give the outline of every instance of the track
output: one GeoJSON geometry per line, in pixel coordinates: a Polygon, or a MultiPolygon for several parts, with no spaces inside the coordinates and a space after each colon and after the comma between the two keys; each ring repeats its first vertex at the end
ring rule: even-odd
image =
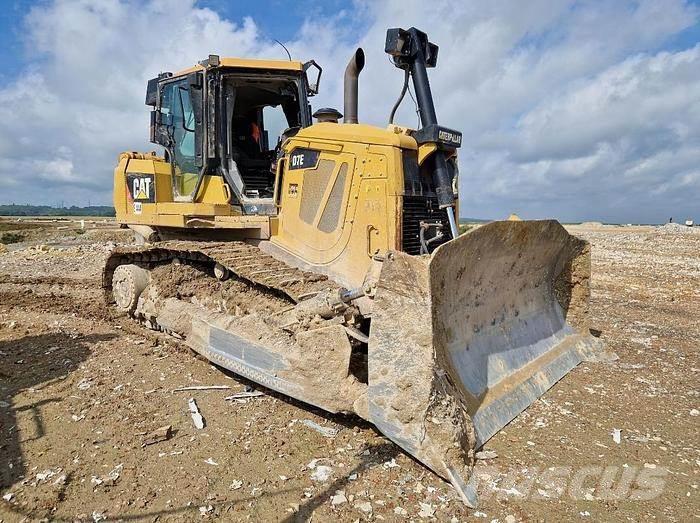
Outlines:
{"type": "Polygon", "coordinates": [[[300,270],[284,263],[263,252],[256,246],[243,242],[210,242],[166,241],[150,247],[123,247],[115,249],[106,261],[102,277],[102,284],[107,294],[108,301],[111,301],[111,287],[114,270],[121,264],[134,264],[150,268],[176,259],[194,263],[214,265],[218,263],[239,278],[253,284],[282,294],[295,304],[307,295],[324,290],[338,288],[337,284],[323,275],[300,270]]]}

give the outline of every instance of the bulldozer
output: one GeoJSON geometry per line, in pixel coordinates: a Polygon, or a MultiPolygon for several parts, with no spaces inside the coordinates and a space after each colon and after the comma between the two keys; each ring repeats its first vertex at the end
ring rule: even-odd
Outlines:
{"type": "Polygon", "coordinates": [[[122,152],[114,173],[114,201],[117,222],[134,230],[138,244],[115,248],[106,261],[102,279],[107,301],[146,326],[175,336],[209,361],[262,386],[332,413],[354,414],[374,425],[382,434],[455,487],[466,504],[476,504],[476,492],[469,480],[476,450],[583,360],[594,359],[599,348],[588,327],[590,247],[554,220],[493,221],[460,235],[457,152],[462,142],[462,133],[439,125],[427,73],[437,65],[438,47],[414,27],[388,29],[385,49],[394,65],[405,73],[403,86],[386,128],[358,123],[358,79],[366,59],[358,48],[345,69],[343,114],[333,108],[311,109],[310,98],[318,93],[322,69],[316,62],[210,57],[183,71],[161,73],[147,83],[146,105],[150,106],[150,141],[163,147],[163,154],[122,152]],[[421,123],[417,130],[394,124],[394,116],[412,82],[421,123]]]}

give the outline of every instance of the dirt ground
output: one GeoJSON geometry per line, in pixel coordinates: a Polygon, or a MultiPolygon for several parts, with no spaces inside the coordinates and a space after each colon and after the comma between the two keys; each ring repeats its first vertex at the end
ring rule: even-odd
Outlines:
{"type": "Polygon", "coordinates": [[[198,358],[172,338],[146,330],[104,307],[100,286],[101,264],[115,243],[128,241],[128,234],[102,219],[82,224],[78,221],[0,221],[1,230],[25,234],[0,257],[0,521],[196,521],[206,519],[233,521],[542,521],[546,520],[687,521],[700,518],[698,491],[700,407],[700,231],[680,228],[573,226],[570,230],[593,243],[592,319],[608,349],[620,357],[612,363],[583,363],[487,444],[476,468],[481,501],[477,510],[465,508],[450,486],[420,465],[358,418],[329,415],[270,392],[238,402],[223,399],[250,384],[198,358]],[[188,398],[194,398],[207,426],[197,431],[188,412],[188,398]],[[151,432],[170,424],[171,438],[145,446],[151,432]],[[230,389],[175,392],[176,388],[197,385],[226,385],[230,389]],[[339,432],[329,438],[305,425],[306,419],[339,432]]]}

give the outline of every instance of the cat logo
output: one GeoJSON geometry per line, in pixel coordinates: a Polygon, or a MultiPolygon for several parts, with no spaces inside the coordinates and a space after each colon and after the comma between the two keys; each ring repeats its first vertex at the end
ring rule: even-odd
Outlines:
{"type": "Polygon", "coordinates": [[[150,174],[129,174],[127,177],[127,185],[131,198],[134,202],[155,203],[155,190],[154,175],[150,174]]]}

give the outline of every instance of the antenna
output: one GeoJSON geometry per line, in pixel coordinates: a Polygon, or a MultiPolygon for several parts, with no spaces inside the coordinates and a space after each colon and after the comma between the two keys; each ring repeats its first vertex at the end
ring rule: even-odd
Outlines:
{"type": "Polygon", "coordinates": [[[289,61],[292,61],[291,55],[289,51],[286,46],[276,39],[272,39],[283,48],[287,54],[289,61]]]}

